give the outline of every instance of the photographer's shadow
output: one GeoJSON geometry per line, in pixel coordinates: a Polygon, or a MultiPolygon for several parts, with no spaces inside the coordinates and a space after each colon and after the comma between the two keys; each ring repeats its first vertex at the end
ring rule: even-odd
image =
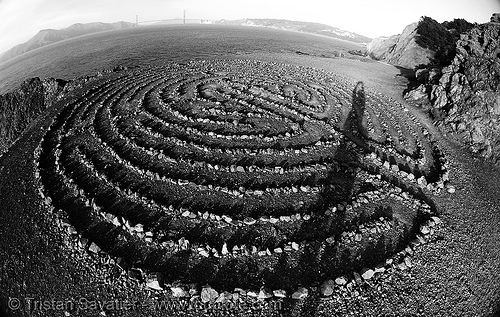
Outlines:
{"type": "MultiPolygon", "coordinates": [[[[366,155],[368,149],[364,115],[366,102],[363,82],[358,82],[352,93],[352,106],[342,125],[340,131],[343,135],[334,155],[332,165],[336,163],[337,167],[332,166],[327,177],[328,181],[319,195],[317,204],[313,207],[317,210],[326,210],[343,202],[349,203],[352,199],[354,194],[354,187],[361,160],[362,155],[366,155]]],[[[290,270],[288,256],[284,253],[274,271],[288,272],[274,279],[273,287],[295,288],[297,284],[306,285],[323,277],[318,275],[319,270],[323,276],[333,276],[352,270],[352,265],[355,264],[350,254],[337,254],[339,249],[331,248],[326,252],[313,247],[305,251],[295,266],[295,270],[290,270]],[[318,269],[311,270],[313,267],[318,269]]],[[[337,209],[334,215],[326,216],[320,211],[313,221],[304,222],[296,236],[290,238],[294,241],[318,241],[325,239],[324,235],[329,232],[335,234],[335,240],[339,242],[341,233],[352,228],[351,219],[346,219],[346,209],[341,207],[337,209]]]]}

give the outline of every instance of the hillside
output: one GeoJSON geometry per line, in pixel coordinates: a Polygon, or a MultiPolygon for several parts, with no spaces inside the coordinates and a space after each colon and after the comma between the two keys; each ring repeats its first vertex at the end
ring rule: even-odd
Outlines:
{"type": "Polygon", "coordinates": [[[344,40],[357,43],[367,43],[371,41],[371,38],[324,24],[309,22],[295,21],[279,19],[242,19],[238,20],[218,20],[211,22],[215,24],[236,25],[260,27],[265,27],[283,30],[302,32],[327,36],[332,38],[344,40]]]}
{"type": "Polygon", "coordinates": [[[21,134],[44,110],[52,105],[58,98],[59,94],[63,91],[66,81],[58,79],[48,78],[42,80],[38,78],[27,79],[17,90],[0,96],[0,125],[0,155],[2,155],[8,148],[21,134]]]}
{"type": "Polygon", "coordinates": [[[455,44],[461,35],[471,29],[474,25],[463,19],[454,19],[453,21],[440,23],[429,17],[424,16],[419,21],[406,26],[402,33],[388,37],[380,37],[373,40],[367,45],[367,51],[368,55],[377,60],[381,60],[393,65],[411,69],[413,69],[421,65],[426,65],[430,63],[438,65],[445,65],[450,63],[454,56],[455,52],[455,44]]]}
{"type": "Polygon", "coordinates": [[[375,39],[367,45],[367,51],[368,55],[377,60],[381,60],[393,65],[411,69],[420,64],[426,64],[430,62],[434,56],[435,52],[430,49],[420,46],[416,40],[418,23],[413,23],[405,27],[405,28],[401,34],[388,37],[381,37],[375,39]]]}
{"type": "Polygon", "coordinates": [[[106,23],[97,22],[84,24],[80,23],[74,24],[66,28],[57,30],[53,29],[45,29],[40,31],[32,38],[26,42],[18,45],[0,55],[0,64],[8,60],[24,53],[46,45],[67,39],[87,34],[123,28],[133,27],[136,24],[120,21],[122,22],[106,23]]]}

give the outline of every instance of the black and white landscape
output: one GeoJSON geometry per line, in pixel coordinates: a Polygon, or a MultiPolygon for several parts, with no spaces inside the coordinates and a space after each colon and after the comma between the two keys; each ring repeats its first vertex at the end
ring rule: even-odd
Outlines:
{"type": "Polygon", "coordinates": [[[215,20],[198,24],[136,26],[130,22],[78,24],[63,30],[44,30],[31,40],[3,54],[0,71],[0,312],[9,316],[257,316],[494,316],[500,312],[500,222],[499,145],[500,21],[495,14],[487,24],[470,23],[460,18],[442,24],[427,16],[413,22],[398,35],[373,39],[322,24],[273,19],[215,20]]]}

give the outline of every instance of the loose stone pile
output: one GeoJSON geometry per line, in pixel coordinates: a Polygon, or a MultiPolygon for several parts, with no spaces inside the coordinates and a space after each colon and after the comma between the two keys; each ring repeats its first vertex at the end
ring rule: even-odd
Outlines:
{"type": "MultiPolygon", "coordinates": [[[[87,82],[70,97],[47,131],[35,154],[41,196],[51,208],[60,209],[68,215],[71,234],[82,236],[82,244],[92,252],[104,251],[147,276],[161,274],[162,280],[150,280],[151,287],[161,289],[164,283],[208,283],[218,289],[251,288],[288,289],[372,267],[403,249],[437,212],[428,194],[444,189],[448,181],[445,159],[426,131],[403,106],[327,72],[283,64],[240,60],[236,61],[199,61],[182,64],[168,63],[161,67],[126,70],[107,74],[87,82]]],[[[376,271],[365,270],[362,278],[369,279],[376,271]]]]}

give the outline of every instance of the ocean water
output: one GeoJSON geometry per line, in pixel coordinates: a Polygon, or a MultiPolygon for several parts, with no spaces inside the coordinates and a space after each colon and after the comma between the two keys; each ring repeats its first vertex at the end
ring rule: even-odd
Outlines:
{"type": "Polygon", "coordinates": [[[101,70],[110,69],[118,65],[129,66],[153,65],[167,61],[175,61],[179,62],[196,59],[231,58],[237,57],[244,58],[246,54],[261,53],[309,54],[314,56],[333,57],[338,52],[346,52],[352,49],[362,49],[360,45],[325,37],[301,33],[269,29],[235,26],[207,25],[168,25],[164,26],[150,26],[104,32],[79,37],[55,43],[23,54],[0,65],[0,94],[14,89],[25,79],[35,77],[43,78],[48,77],[67,79],[89,75],[101,70]]]}

